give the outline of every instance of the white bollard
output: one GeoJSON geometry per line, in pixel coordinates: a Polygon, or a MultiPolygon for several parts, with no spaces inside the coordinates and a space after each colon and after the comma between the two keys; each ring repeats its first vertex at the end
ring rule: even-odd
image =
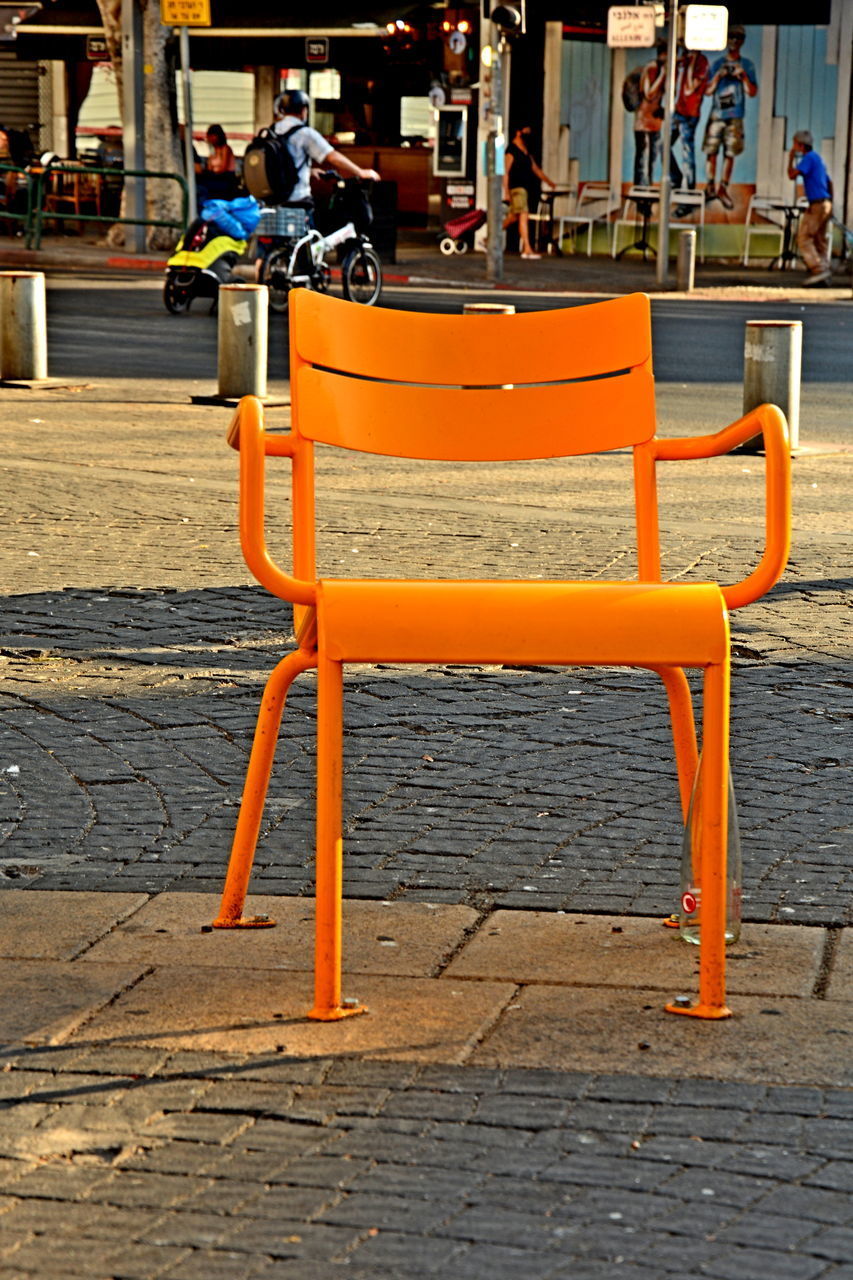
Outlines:
{"type": "MultiPolygon", "coordinates": [[[[513,315],[517,313],[514,304],[505,304],[484,302],[463,303],[463,315],[475,314],[496,315],[500,314],[507,315],[513,315]]],[[[515,384],[502,384],[502,390],[512,390],[515,384]]]]}
{"type": "Polygon", "coordinates": [[[679,232],[678,237],[677,270],[677,289],[682,292],[690,292],[694,289],[695,275],[696,241],[696,229],[686,229],[679,232]]]}
{"type": "MultiPolygon", "coordinates": [[[[783,411],[788,422],[792,452],[799,445],[799,413],[802,357],[802,321],[756,320],[745,322],[743,409],[745,413],[763,403],[773,403],[783,411]]],[[[752,438],[744,444],[743,449],[754,452],[763,446],[761,435],[752,438]]]]}
{"type": "Polygon", "coordinates": [[[486,302],[472,302],[463,304],[463,314],[515,314],[515,306],[512,304],[502,304],[486,302]]]}
{"type": "Polygon", "coordinates": [[[42,272],[0,272],[0,380],[44,380],[47,376],[47,343],[45,278],[42,272]]]}
{"type": "Polygon", "coordinates": [[[226,284],[219,287],[218,320],[218,396],[223,399],[237,399],[245,395],[253,395],[265,399],[267,391],[268,336],[268,290],[266,286],[254,284],[226,284]]]}

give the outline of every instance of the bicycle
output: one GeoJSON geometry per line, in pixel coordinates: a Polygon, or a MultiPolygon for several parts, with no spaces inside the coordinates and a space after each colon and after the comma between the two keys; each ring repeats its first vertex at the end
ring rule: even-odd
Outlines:
{"type": "Polygon", "coordinates": [[[309,223],[308,210],[303,207],[285,205],[262,210],[258,231],[259,242],[271,241],[274,246],[263,259],[259,272],[259,282],[268,286],[271,309],[282,314],[287,310],[289,291],[295,287],[304,287],[328,293],[332,272],[326,256],[335,248],[343,252],[341,267],[342,288],[344,299],[368,306],[374,305],[380,297],[382,282],[382,264],[366,233],[373,216],[365,184],[354,180],[338,180],[337,199],[332,204],[333,211],[343,211],[348,217],[343,226],[325,236],[309,223]]]}

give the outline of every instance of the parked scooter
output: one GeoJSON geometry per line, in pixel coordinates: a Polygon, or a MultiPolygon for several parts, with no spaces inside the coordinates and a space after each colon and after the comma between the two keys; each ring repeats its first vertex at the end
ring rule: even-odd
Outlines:
{"type": "Polygon", "coordinates": [[[211,315],[216,311],[219,286],[231,279],[233,267],[246,248],[247,242],[222,233],[217,224],[198,219],[190,225],[167,263],[163,297],[167,310],[176,315],[189,310],[195,298],[212,298],[211,315]]]}
{"type": "Polygon", "coordinates": [[[248,237],[256,228],[260,215],[260,208],[253,197],[243,197],[231,201],[211,200],[202,205],[201,216],[190,224],[167,263],[164,297],[165,308],[174,314],[187,311],[196,297],[212,298],[211,315],[216,311],[219,286],[232,280],[233,267],[246,250],[248,237]]]}

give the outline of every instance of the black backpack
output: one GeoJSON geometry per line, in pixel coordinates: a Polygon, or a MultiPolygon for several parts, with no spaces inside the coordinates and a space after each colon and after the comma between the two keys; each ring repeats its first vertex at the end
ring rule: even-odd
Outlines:
{"type": "Polygon", "coordinates": [[[637,67],[626,76],[623,82],[621,94],[625,111],[633,112],[638,109],[642,101],[641,81],[642,73],[642,67],[637,67]]]}
{"type": "Polygon", "coordinates": [[[279,204],[286,202],[290,197],[299,180],[299,172],[287,142],[294,133],[305,126],[299,123],[283,134],[278,134],[271,128],[265,128],[253,139],[246,149],[243,162],[243,180],[248,192],[260,202],[279,204]]]}

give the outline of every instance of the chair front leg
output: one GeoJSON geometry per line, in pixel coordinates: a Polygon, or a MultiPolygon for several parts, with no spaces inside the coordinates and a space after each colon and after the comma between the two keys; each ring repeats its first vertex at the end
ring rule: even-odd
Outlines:
{"type": "Polygon", "coordinates": [[[300,649],[288,655],[276,665],[267,682],[260,708],[218,917],[213,922],[213,927],[225,929],[273,926],[275,921],[267,917],[242,917],[244,907],[287,691],[297,675],[317,665],[316,653],[300,649]]]}
{"type": "Polygon", "coordinates": [[[719,1019],[732,1016],[725,1002],[725,946],[727,879],[727,833],[730,667],[727,657],[724,662],[710,666],[705,670],[704,687],[702,765],[703,804],[700,831],[700,873],[701,899],[699,999],[694,1006],[666,1005],[668,1011],[706,1019],[719,1019]]]}
{"type": "Polygon", "coordinates": [[[342,852],[343,710],[343,664],[321,656],[318,663],[317,748],[316,890],[315,895],[315,1002],[308,1016],[314,1020],[335,1021],[367,1010],[356,1001],[344,1001],[341,994],[343,857],[342,852]]]}

